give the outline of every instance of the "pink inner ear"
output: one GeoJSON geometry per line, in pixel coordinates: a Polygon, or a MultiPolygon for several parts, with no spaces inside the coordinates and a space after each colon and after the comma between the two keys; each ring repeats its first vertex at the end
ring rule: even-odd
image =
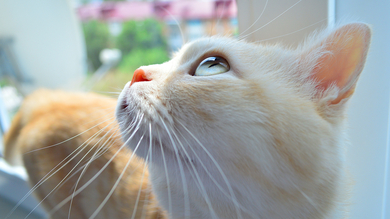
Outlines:
{"type": "Polygon", "coordinates": [[[318,89],[325,90],[333,84],[340,88],[339,96],[330,103],[333,104],[337,104],[343,99],[347,98],[352,95],[358,78],[362,70],[367,52],[370,39],[370,31],[367,25],[361,24],[350,24],[342,27],[328,37],[323,43],[326,43],[325,50],[330,52],[323,55],[318,61],[317,65],[314,70],[313,78],[319,82],[318,89]]]}

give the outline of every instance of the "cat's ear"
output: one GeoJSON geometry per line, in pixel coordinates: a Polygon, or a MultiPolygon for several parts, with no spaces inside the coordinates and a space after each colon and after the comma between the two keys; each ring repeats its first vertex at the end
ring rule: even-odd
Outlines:
{"type": "Polygon", "coordinates": [[[332,86],[336,86],[340,92],[332,99],[328,101],[328,104],[337,104],[341,101],[348,98],[353,94],[356,84],[365,62],[370,43],[371,31],[368,25],[360,23],[355,23],[342,26],[328,34],[322,41],[317,43],[309,48],[303,54],[303,59],[309,60],[316,56],[316,60],[312,69],[309,78],[317,82],[316,90],[321,92],[326,90],[332,86]]]}

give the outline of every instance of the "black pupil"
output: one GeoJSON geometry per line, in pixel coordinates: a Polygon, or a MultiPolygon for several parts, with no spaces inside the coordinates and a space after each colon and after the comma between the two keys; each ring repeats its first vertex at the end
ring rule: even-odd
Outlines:
{"type": "Polygon", "coordinates": [[[218,62],[215,62],[208,67],[209,68],[211,68],[219,64],[218,62]]]}

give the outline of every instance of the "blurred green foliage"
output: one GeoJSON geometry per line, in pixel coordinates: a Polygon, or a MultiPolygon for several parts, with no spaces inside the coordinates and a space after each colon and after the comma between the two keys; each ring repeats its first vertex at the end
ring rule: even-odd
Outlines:
{"type": "Polygon", "coordinates": [[[142,48],[133,49],[131,52],[124,56],[121,62],[118,67],[118,71],[125,73],[132,73],[138,68],[141,66],[155,64],[159,64],[167,61],[169,58],[168,54],[165,48],[161,47],[155,47],[157,48],[147,49],[140,49],[142,48]]]}
{"type": "Polygon", "coordinates": [[[93,71],[100,67],[102,63],[100,62],[99,55],[101,50],[108,47],[109,45],[109,41],[110,35],[109,30],[106,23],[101,22],[94,20],[92,20],[82,24],[86,46],[87,51],[88,63],[90,68],[89,69],[93,71]]]}
{"type": "Polygon", "coordinates": [[[93,90],[100,92],[109,92],[116,88],[122,88],[126,82],[130,80],[134,71],[141,66],[146,65],[163,63],[169,60],[168,46],[163,31],[163,24],[154,19],[145,19],[147,20],[138,21],[132,20],[122,23],[122,32],[116,37],[110,35],[108,25],[105,23],[97,21],[90,21],[83,24],[84,33],[87,50],[88,59],[91,66],[90,71],[95,71],[101,64],[99,58],[100,51],[105,48],[112,48],[112,47],[120,49],[122,53],[122,59],[115,70],[114,69],[102,79],[102,80],[95,84],[93,90]]]}
{"type": "Polygon", "coordinates": [[[94,20],[84,23],[83,28],[87,50],[88,60],[91,72],[96,71],[101,65],[99,58],[100,51],[105,48],[115,47],[121,50],[123,58],[119,65],[119,70],[122,72],[132,72],[140,66],[165,62],[169,59],[167,45],[163,32],[163,24],[154,19],[148,19],[140,21],[131,20],[123,23],[121,33],[115,38],[110,35],[108,25],[105,23],[94,20]]]}
{"type": "Polygon", "coordinates": [[[113,94],[116,98],[115,93],[119,94],[119,93],[123,88],[127,82],[132,80],[132,74],[120,72],[116,70],[112,70],[108,74],[107,73],[103,79],[94,84],[93,83],[92,91],[97,92],[104,94],[113,94]]]}
{"type": "Polygon", "coordinates": [[[119,65],[118,70],[122,72],[128,72],[132,73],[134,70],[143,65],[157,64],[165,62],[169,59],[167,45],[163,32],[163,25],[155,19],[148,19],[141,21],[135,21],[133,20],[123,23],[121,34],[118,35],[115,46],[121,50],[123,58],[119,65]]]}
{"type": "Polygon", "coordinates": [[[2,78],[0,81],[0,87],[2,87],[10,85],[10,82],[6,79],[2,78]]]}
{"type": "Polygon", "coordinates": [[[162,48],[166,49],[167,45],[166,41],[163,35],[163,27],[161,23],[154,19],[145,19],[147,20],[139,21],[132,20],[122,23],[122,30],[121,34],[117,37],[116,46],[121,50],[122,54],[126,54],[130,53],[134,49],[141,49],[162,48]]]}

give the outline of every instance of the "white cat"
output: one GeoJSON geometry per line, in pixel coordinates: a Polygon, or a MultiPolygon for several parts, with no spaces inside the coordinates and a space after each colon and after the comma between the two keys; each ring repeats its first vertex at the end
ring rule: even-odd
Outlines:
{"type": "Polygon", "coordinates": [[[296,50],[292,50],[277,46],[265,46],[227,38],[214,37],[201,39],[186,45],[168,62],[158,65],[144,66],[135,71],[132,82],[127,84],[120,95],[116,111],[124,141],[135,153],[149,162],[149,172],[153,190],[160,204],[172,218],[328,218],[345,202],[346,176],[344,168],[345,116],[346,103],[352,94],[364,65],[370,42],[370,29],[366,24],[355,23],[324,31],[312,37],[296,50]]]}

